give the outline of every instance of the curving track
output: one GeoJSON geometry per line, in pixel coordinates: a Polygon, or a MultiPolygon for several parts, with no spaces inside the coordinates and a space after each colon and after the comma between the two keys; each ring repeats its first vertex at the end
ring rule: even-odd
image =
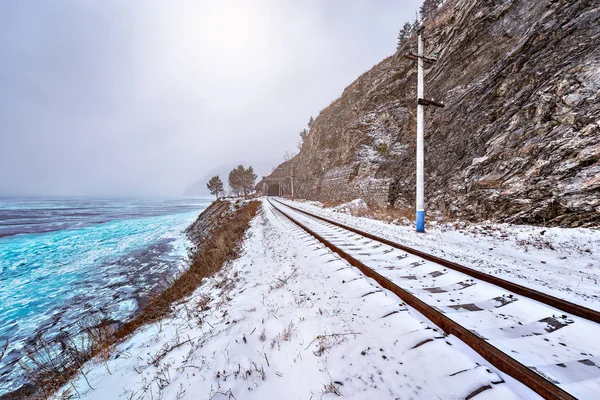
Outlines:
{"type": "Polygon", "coordinates": [[[484,357],[494,366],[528,386],[542,396],[549,399],[600,399],[600,326],[597,312],[511,283],[370,235],[309,213],[278,201],[276,205],[269,200],[270,204],[289,219],[382,286],[393,292],[447,333],[456,336],[484,357]]]}

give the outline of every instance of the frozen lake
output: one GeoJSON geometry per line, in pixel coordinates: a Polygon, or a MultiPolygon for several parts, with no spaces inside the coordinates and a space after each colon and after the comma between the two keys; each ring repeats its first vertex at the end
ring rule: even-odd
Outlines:
{"type": "Polygon", "coordinates": [[[0,395],[16,388],[22,384],[20,369],[14,363],[20,358],[22,346],[38,334],[50,339],[62,331],[70,332],[76,322],[86,315],[117,322],[125,320],[135,312],[150,292],[160,289],[168,276],[172,276],[178,269],[186,267],[188,242],[183,231],[212,200],[208,199],[6,199],[0,198],[0,345],[9,342],[9,350],[0,364],[0,395]]]}

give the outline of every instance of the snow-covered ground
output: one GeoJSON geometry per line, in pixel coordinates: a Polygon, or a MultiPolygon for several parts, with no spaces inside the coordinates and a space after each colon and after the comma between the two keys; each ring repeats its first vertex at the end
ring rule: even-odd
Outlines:
{"type": "Polygon", "coordinates": [[[334,208],[322,208],[318,202],[284,201],[289,204],[361,230],[440,257],[511,281],[600,311],[600,230],[577,228],[552,228],[489,223],[472,224],[464,223],[432,223],[427,226],[426,233],[417,233],[412,225],[405,225],[349,215],[357,200],[334,208]]]}
{"type": "Polygon", "coordinates": [[[80,398],[93,399],[325,399],[339,396],[361,399],[433,399],[460,399],[475,393],[474,399],[538,398],[531,391],[490,367],[483,359],[452,336],[447,337],[391,293],[382,289],[264,203],[262,210],[252,223],[247,235],[241,257],[227,266],[215,277],[207,281],[188,299],[177,306],[173,317],[146,327],[115,348],[109,360],[89,362],[81,375],[63,389],[80,398]]]}

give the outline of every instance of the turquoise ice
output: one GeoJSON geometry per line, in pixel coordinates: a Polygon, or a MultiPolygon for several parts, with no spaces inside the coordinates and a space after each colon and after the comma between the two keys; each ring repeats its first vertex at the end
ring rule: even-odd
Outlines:
{"type": "MultiPolygon", "coordinates": [[[[5,365],[18,357],[18,350],[26,340],[38,333],[51,337],[61,329],[73,329],[73,324],[85,313],[96,313],[103,318],[118,321],[126,320],[137,309],[139,300],[163,283],[165,275],[172,275],[177,269],[186,267],[187,243],[183,231],[210,202],[205,201],[182,205],[161,202],[148,207],[148,202],[120,201],[118,205],[102,202],[109,210],[98,213],[98,204],[93,202],[77,208],[77,216],[64,216],[75,207],[58,207],[54,204],[50,213],[42,206],[27,209],[36,211],[35,216],[43,215],[42,224],[21,218],[22,210],[17,210],[14,205],[0,204],[5,218],[0,220],[6,229],[9,221],[16,221],[6,216],[19,214],[19,230],[40,230],[44,233],[23,233],[0,237],[0,341],[9,340],[12,354],[0,363],[0,374],[9,367],[5,365]],[[61,226],[84,226],[73,229],[44,231],[56,227],[58,220],[61,226]],[[107,218],[108,222],[96,223],[107,218]]],[[[19,382],[14,371],[0,379],[1,387],[8,388],[19,382]]]]}

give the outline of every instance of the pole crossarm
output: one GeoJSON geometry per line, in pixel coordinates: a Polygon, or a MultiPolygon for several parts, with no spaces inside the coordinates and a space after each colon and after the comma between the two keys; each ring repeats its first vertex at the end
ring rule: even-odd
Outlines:
{"type": "Polygon", "coordinates": [[[429,100],[422,98],[418,98],[417,103],[418,105],[427,106],[432,106],[444,108],[445,106],[445,104],[437,102],[433,100],[429,100]]]}
{"type": "Polygon", "coordinates": [[[420,55],[413,52],[412,52],[405,54],[405,58],[407,58],[413,60],[417,60],[422,59],[425,63],[432,64],[433,64],[438,61],[436,58],[423,55],[420,55]]]}

